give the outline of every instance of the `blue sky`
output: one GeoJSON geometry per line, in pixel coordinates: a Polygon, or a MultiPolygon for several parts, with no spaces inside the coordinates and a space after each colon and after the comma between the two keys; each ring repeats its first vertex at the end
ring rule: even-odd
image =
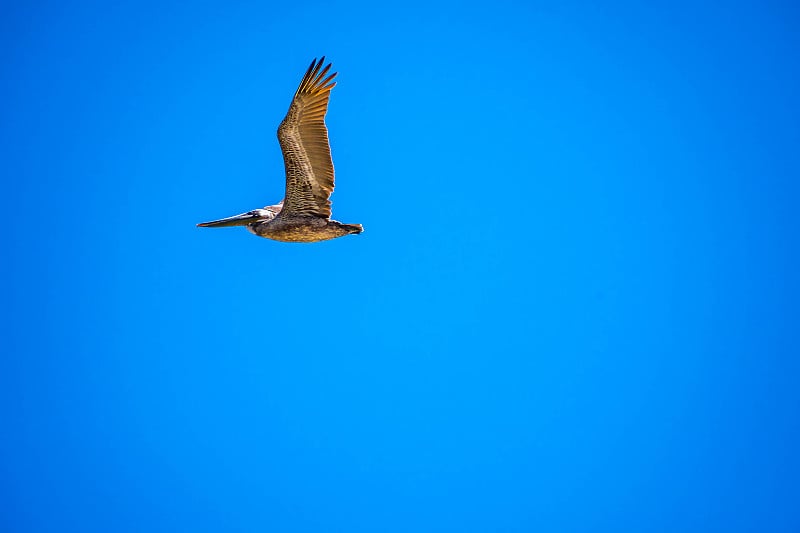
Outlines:
{"type": "Polygon", "coordinates": [[[4,2],[0,10],[0,155],[4,164],[3,292],[0,463],[0,528],[9,532],[208,531],[264,532],[800,531],[798,264],[798,11],[791,3],[498,2],[486,3],[281,3],[4,2]],[[364,225],[365,233],[309,246],[258,239],[241,228],[204,230],[194,224],[277,202],[283,195],[283,167],[275,132],[308,62],[324,53],[340,73],[327,118],[337,175],[333,218],[364,225]]]}

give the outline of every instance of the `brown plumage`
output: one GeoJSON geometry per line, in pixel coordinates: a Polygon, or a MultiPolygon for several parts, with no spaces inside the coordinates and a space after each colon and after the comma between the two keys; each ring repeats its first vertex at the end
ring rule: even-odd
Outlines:
{"type": "Polygon", "coordinates": [[[298,87],[286,116],[278,128],[278,137],[284,159],[286,179],[285,199],[278,204],[220,220],[198,224],[202,227],[221,227],[243,225],[254,234],[276,240],[288,242],[314,242],[362,232],[362,226],[358,224],[343,224],[331,219],[331,202],[329,198],[334,188],[334,172],[325,120],[331,89],[337,84],[333,80],[338,73],[328,74],[332,64],[323,67],[324,56],[319,61],[313,60],[298,87]]]}

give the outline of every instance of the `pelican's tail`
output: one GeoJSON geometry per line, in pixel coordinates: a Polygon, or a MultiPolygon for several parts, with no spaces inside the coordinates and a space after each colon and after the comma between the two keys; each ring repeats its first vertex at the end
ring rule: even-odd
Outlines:
{"type": "Polygon", "coordinates": [[[363,226],[360,224],[342,224],[342,227],[346,229],[347,230],[349,234],[359,234],[363,232],[363,226]]]}

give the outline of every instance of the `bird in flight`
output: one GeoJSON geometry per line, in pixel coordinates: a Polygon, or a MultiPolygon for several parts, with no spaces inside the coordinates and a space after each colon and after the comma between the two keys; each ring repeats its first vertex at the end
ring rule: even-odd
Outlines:
{"type": "Polygon", "coordinates": [[[338,73],[327,75],[331,67],[330,63],[323,68],[324,55],[319,61],[315,59],[308,68],[294,96],[287,114],[279,126],[277,134],[284,160],[286,181],[285,198],[279,203],[223,219],[197,224],[198,227],[217,227],[244,226],[255,235],[285,242],[315,242],[363,232],[361,224],[344,224],[331,219],[331,202],[329,198],[334,188],[334,171],[325,120],[331,89],[337,84],[333,80],[338,73]]]}

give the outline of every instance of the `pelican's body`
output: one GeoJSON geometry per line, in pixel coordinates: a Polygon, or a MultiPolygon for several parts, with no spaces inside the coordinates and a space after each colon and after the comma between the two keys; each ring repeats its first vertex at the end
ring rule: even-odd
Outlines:
{"type": "Polygon", "coordinates": [[[252,234],[284,242],[315,242],[362,232],[363,228],[358,224],[344,224],[331,219],[331,203],[329,198],[334,188],[334,173],[326,127],[324,121],[331,89],[336,85],[332,81],[336,74],[325,77],[331,65],[322,68],[324,57],[318,62],[313,60],[296,92],[289,110],[278,130],[278,137],[284,158],[286,177],[286,196],[280,203],[224,219],[198,224],[202,227],[246,226],[252,234]]]}
{"type": "Polygon", "coordinates": [[[354,224],[344,224],[334,220],[311,216],[298,216],[286,217],[276,216],[275,218],[248,224],[247,229],[254,234],[260,236],[283,242],[314,242],[331,239],[354,233],[362,233],[362,225],[354,224]]]}

